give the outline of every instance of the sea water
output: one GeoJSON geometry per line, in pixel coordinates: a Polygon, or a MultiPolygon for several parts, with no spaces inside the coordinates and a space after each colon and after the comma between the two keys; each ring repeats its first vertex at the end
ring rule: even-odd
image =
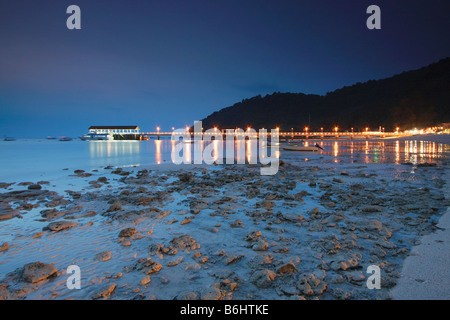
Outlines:
{"type": "MultiPolygon", "coordinates": [[[[172,163],[171,155],[175,142],[168,140],[130,141],[83,141],[79,140],[67,141],[40,139],[19,139],[15,141],[0,141],[0,182],[22,182],[58,179],[78,169],[87,171],[100,169],[108,166],[141,168],[150,166],[157,167],[172,163]]],[[[337,162],[346,161],[358,161],[362,163],[391,163],[395,164],[410,163],[414,164],[421,163],[435,162],[444,158],[449,151],[446,145],[432,142],[414,141],[372,140],[368,141],[354,140],[320,140],[312,141],[295,142],[296,144],[309,146],[318,144],[325,150],[318,152],[283,151],[281,147],[278,156],[282,159],[293,161],[306,161],[314,159],[320,159],[337,162]]],[[[246,141],[246,162],[256,155],[250,153],[251,148],[248,144],[254,142],[246,141]]],[[[193,151],[193,144],[190,144],[193,151]]]]}

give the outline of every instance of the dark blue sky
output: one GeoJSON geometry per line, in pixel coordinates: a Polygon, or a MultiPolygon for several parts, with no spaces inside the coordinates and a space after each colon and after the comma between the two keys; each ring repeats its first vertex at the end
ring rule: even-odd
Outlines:
{"type": "Polygon", "coordinates": [[[85,133],[89,125],[140,125],[143,130],[153,130],[158,125],[164,130],[182,127],[243,99],[276,91],[324,94],[346,85],[387,77],[400,72],[418,68],[450,56],[449,20],[450,0],[417,1],[343,0],[274,1],[256,0],[183,0],[177,1],[83,0],[59,1],[39,0],[1,0],[0,5],[0,134],[17,137],[76,136],[85,133]],[[366,8],[372,4],[380,5],[382,12],[382,30],[367,30],[366,25],[366,8]],[[67,30],[66,25],[66,9],[72,3],[81,7],[82,30],[67,30]]]}

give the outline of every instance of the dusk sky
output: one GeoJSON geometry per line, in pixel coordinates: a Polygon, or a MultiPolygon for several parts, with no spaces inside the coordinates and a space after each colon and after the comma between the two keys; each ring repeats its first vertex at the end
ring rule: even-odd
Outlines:
{"type": "Polygon", "coordinates": [[[450,29],[450,0],[417,1],[311,0],[306,1],[226,0],[141,1],[137,0],[73,0],[69,1],[29,0],[1,0],[0,5],[0,135],[15,137],[78,136],[85,133],[90,125],[139,125],[144,131],[153,131],[158,124],[163,131],[185,127],[217,110],[258,94],[265,95],[276,91],[324,94],[347,85],[385,77],[424,66],[450,56],[450,42],[448,36],[450,29]],[[373,3],[381,7],[382,30],[368,30],[366,8],[373,3]],[[81,30],[67,30],[67,7],[73,3],[81,8],[81,30]]]}

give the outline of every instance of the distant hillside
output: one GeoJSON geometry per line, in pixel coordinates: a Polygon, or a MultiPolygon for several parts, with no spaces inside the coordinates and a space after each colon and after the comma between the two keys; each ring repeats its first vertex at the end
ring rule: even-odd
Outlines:
{"type": "Polygon", "coordinates": [[[306,125],[313,130],[320,130],[320,126],[328,130],[338,125],[341,130],[348,130],[352,127],[357,131],[366,127],[375,128],[382,126],[389,130],[398,126],[404,129],[427,126],[444,122],[450,122],[450,57],[417,70],[402,73],[386,79],[370,81],[339,89],[324,96],[299,93],[274,93],[265,97],[257,96],[243,101],[213,113],[203,120],[203,128],[210,128],[217,126],[221,128],[245,128],[250,125],[254,128],[273,128],[278,127],[289,132],[292,127],[296,130],[302,130],[306,125]]]}

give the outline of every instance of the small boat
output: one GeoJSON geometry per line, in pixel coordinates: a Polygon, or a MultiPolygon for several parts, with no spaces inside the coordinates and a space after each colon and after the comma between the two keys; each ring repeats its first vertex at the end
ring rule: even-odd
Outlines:
{"type": "Polygon", "coordinates": [[[14,138],[6,137],[5,136],[4,141],[14,141],[17,139],[14,138]]]}
{"type": "Polygon", "coordinates": [[[56,138],[55,137],[47,136],[46,139],[49,140],[56,140],[56,138]]]}
{"type": "Polygon", "coordinates": [[[62,137],[58,140],[61,141],[70,141],[74,139],[66,137],[62,137]]]}
{"type": "Polygon", "coordinates": [[[320,148],[320,147],[316,146],[312,146],[304,147],[306,146],[289,145],[285,145],[287,146],[282,146],[282,149],[288,151],[299,151],[314,152],[318,152],[320,148]]]}
{"type": "Polygon", "coordinates": [[[114,140],[114,137],[112,133],[89,133],[82,136],[80,136],[80,139],[84,141],[105,141],[114,140]]]}

